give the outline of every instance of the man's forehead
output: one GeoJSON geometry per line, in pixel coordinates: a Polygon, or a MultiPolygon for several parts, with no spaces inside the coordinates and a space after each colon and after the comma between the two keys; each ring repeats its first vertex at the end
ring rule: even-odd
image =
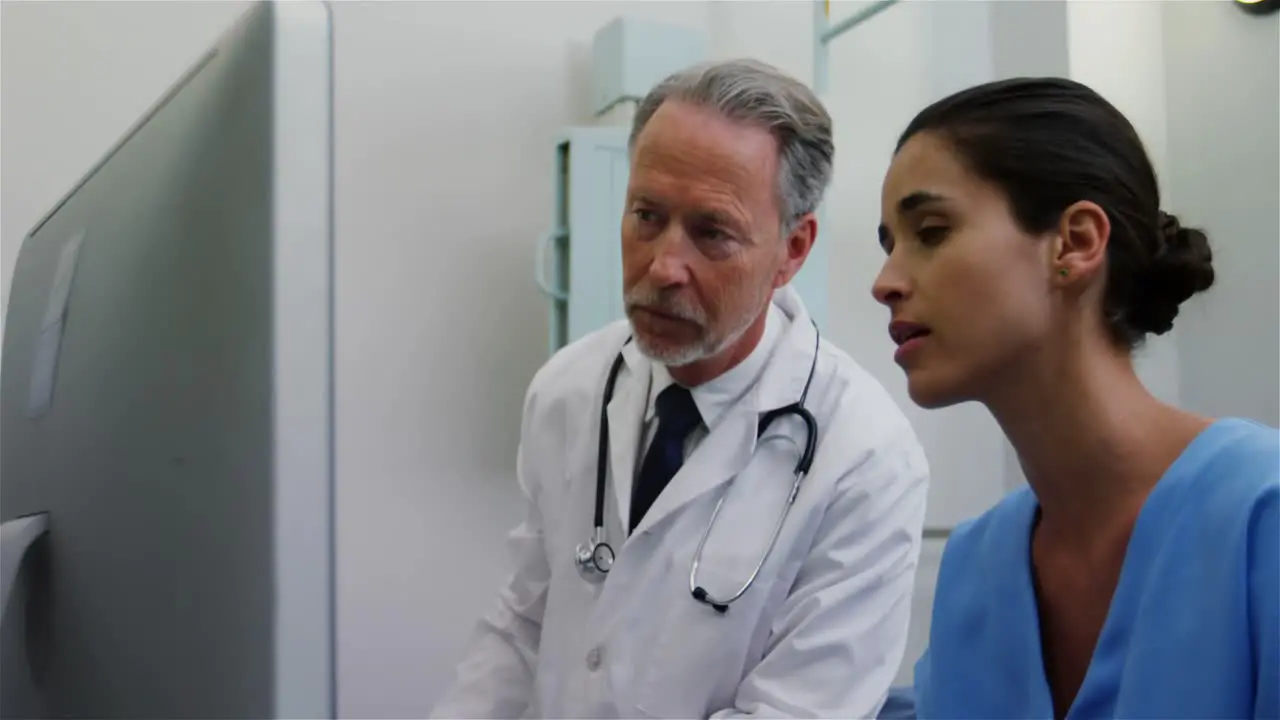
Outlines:
{"type": "Polygon", "coordinates": [[[745,164],[756,164],[759,171],[777,163],[778,149],[776,140],[768,130],[762,127],[725,117],[714,109],[681,101],[667,101],[660,106],[637,137],[632,154],[681,146],[685,152],[731,156],[745,164]]]}

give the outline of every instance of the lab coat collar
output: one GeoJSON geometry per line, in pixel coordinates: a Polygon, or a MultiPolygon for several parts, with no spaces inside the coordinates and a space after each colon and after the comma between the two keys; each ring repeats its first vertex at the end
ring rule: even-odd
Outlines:
{"type": "MultiPolygon", "coordinates": [[[[748,356],[732,368],[715,378],[690,390],[703,422],[708,430],[715,428],[721,418],[755,388],[766,365],[782,337],[787,321],[778,307],[771,303],[767,310],[764,332],[758,344],[748,356]]],[[[645,418],[646,425],[655,421],[657,396],[675,382],[667,368],[659,363],[651,363],[652,374],[645,418]]]]}
{"type": "Polygon", "coordinates": [[[760,379],[753,388],[753,396],[748,400],[756,413],[760,414],[795,403],[799,400],[814,366],[819,336],[798,292],[788,285],[775,292],[774,304],[787,319],[787,325],[760,379]]]}
{"type": "MultiPolygon", "coordinates": [[[[808,377],[817,338],[816,332],[797,292],[788,286],[775,292],[773,303],[790,322],[766,362],[763,372],[751,390],[740,400],[727,410],[649,509],[633,534],[641,534],[687,503],[733,478],[750,462],[757,443],[756,431],[761,413],[797,402],[808,377]]],[[[652,380],[651,367],[632,342],[622,351],[632,371],[646,382],[628,381],[627,400],[616,399],[610,406],[610,425],[626,426],[626,435],[610,435],[625,442],[621,457],[613,464],[615,485],[623,518],[629,517],[629,504],[641,423],[652,380]],[[611,412],[615,405],[619,407],[618,413],[611,412]]]]}

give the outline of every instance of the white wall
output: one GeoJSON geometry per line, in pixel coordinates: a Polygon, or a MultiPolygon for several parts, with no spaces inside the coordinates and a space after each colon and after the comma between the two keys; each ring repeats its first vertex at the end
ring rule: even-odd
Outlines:
{"type": "Polygon", "coordinates": [[[1150,340],[1138,357],[1139,374],[1158,397],[1210,416],[1238,415],[1280,425],[1280,276],[1280,130],[1280,16],[1259,17],[1246,14],[1229,2],[1146,2],[1081,2],[1069,4],[1071,76],[1092,86],[1126,114],[1142,137],[1160,180],[1163,209],[1178,215],[1186,224],[1205,228],[1215,252],[1216,286],[1184,305],[1173,332],[1150,340]],[[1123,63],[1109,48],[1123,48],[1123,63]]]}
{"type": "Polygon", "coordinates": [[[547,314],[532,281],[533,247],[552,222],[552,139],[561,125],[588,120],[587,58],[593,31],[620,13],[705,27],[709,8],[701,3],[380,3],[335,4],[338,284],[338,403],[340,703],[343,715],[361,717],[423,717],[447,681],[478,612],[488,608],[508,568],[503,539],[517,518],[513,472],[523,392],[544,357],[547,314]]]}
{"type": "Polygon", "coordinates": [[[1176,2],[1166,5],[1162,28],[1166,54],[1166,79],[1168,160],[1164,181],[1170,207],[1186,224],[1206,226],[1213,248],[1217,280],[1212,290],[1188,304],[1179,318],[1180,394],[1187,408],[1213,415],[1240,415],[1280,426],[1280,119],[1280,15],[1252,17],[1225,3],[1176,2]]]}
{"type": "MultiPolygon", "coordinates": [[[[1070,77],[1088,85],[1116,106],[1134,124],[1161,181],[1168,177],[1169,155],[1165,91],[1165,52],[1162,23],[1165,8],[1178,3],[1142,2],[1069,2],[1067,12],[1070,77]]],[[[1138,373],[1153,394],[1169,403],[1180,404],[1179,361],[1177,339],[1180,328],[1164,335],[1150,338],[1135,356],[1138,373]]],[[[1172,197],[1163,181],[1166,209],[1172,197]]]]}
{"type": "MultiPolygon", "coordinates": [[[[807,79],[812,69],[811,6],[801,1],[770,2],[337,3],[335,7],[337,116],[339,584],[340,702],[343,715],[360,717],[423,716],[448,676],[474,619],[507,569],[502,540],[516,513],[512,472],[523,388],[543,358],[547,315],[530,278],[534,242],[551,220],[551,139],[561,125],[588,121],[586,58],[594,30],[621,13],[705,29],[716,56],[753,55],[807,79]]],[[[838,125],[836,177],[821,241],[830,244],[830,336],[885,382],[913,416],[936,470],[929,522],[943,526],[987,507],[1017,473],[992,422],[976,405],[925,414],[910,406],[884,330],[886,318],[867,290],[883,259],[875,239],[880,182],[897,135],[916,111],[941,95],[993,76],[1052,70],[1061,59],[1064,37],[1017,13],[1067,13],[1053,3],[919,3],[898,6],[837,42],[832,53],[829,105],[838,125]]],[[[20,237],[240,11],[231,3],[4,3],[0,159],[3,166],[3,277],[7,286],[20,237]]],[[[1190,124],[1162,126],[1161,101],[1137,80],[1125,86],[1073,44],[1072,73],[1093,82],[1135,119],[1162,169],[1190,124]]],[[[910,655],[922,648],[939,545],[926,547],[910,655]]],[[[1156,43],[1144,21],[1123,26],[1096,21],[1089,32],[1131,51],[1135,32],[1156,43]]],[[[1243,371],[1216,355],[1184,360],[1184,366],[1227,383],[1243,371]]],[[[1157,366],[1157,385],[1210,396],[1176,369],[1177,354],[1157,366]]],[[[1217,206],[1239,208],[1219,196],[1195,212],[1232,223],[1217,206]]],[[[1187,180],[1172,190],[1182,208],[1204,189],[1187,180]]],[[[1205,57],[1237,41],[1229,28],[1223,23],[1205,57]]],[[[1155,74],[1160,53],[1147,44],[1140,73],[1155,74]]],[[[1222,273],[1252,283],[1248,262],[1239,260],[1222,273]]],[[[1225,294],[1204,332],[1233,314],[1225,294]]],[[[1195,152],[1196,163],[1212,162],[1211,130],[1195,152]]],[[[856,3],[835,2],[833,18],[852,12],[856,3]]],[[[1193,119],[1197,95],[1188,89],[1185,113],[1193,119]]]]}
{"type": "Polygon", "coordinates": [[[7,307],[8,286],[22,237],[76,183],[243,10],[243,2],[161,2],[124,1],[104,3],[82,2],[0,2],[0,209],[0,283],[3,307],[7,307]]]}

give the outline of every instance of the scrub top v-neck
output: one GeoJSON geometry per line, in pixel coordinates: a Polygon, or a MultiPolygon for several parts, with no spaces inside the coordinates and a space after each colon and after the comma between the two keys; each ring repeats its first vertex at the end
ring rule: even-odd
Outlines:
{"type": "MultiPolygon", "coordinates": [[[[1108,613],[1083,682],[1067,714],[1068,720],[1111,718],[1259,718],[1280,716],[1280,437],[1279,431],[1244,420],[1224,419],[1204,430],[1171,466],[1147,498],[1136,521],[1108,613]]],[[[1028,488],[1010,495],[988,513],[956,530],[945,551],[936,588],[929,649],[915,669],[919,718],[1053,718],[1053,701],[1044,670],[1039,618],[1029,547],[1039,504],[1028,488]]]]}

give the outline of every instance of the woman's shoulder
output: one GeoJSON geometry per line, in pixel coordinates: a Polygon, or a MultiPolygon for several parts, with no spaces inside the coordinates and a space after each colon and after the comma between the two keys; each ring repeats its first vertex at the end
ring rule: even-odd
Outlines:
{"type": "Polygon", "coordinates": [[[939,562],[935,588],[936,595],[945,595],[955,612],[978,611],[994,602],[998,605],[1004,605],[1020,595],[1014,591],[1026,580],[1023,576],[1028,566],[1031,528],[1035,518],[1037,502],[1029,488],[1023,487],[1008,494],[982,514],[956,524],[946,542],[939,562]],[[986,582],[974,583],[973,577],[983,577],[986,582]]]}
{"type": "Polygon", "coordinates": [[[1280,430],[1248,420],[1231,418],[1215,422],[1201,438],[1206,441],[1199,450],[1201,456],[1194,466],[1199,475],[1195,500],[1201,516],[1221,535],[1236,532],[1243,532],[1248,555],[1256,571],[1260,562],[1271,577],[1276,577],[1280,542],[1280,430]]]}
{"type": "Polygon", "coordinates": [[[1257,529],[1249,527],[1264,515],[1276,512],[1280,502],[1280,430],[1241,418],[1227,418],[1216,421],[1195,440],[1178,460],[1184,470],[1176,480],[1187,483],[1187,508],[1196,510],[1189,517],[1197,524],[1217,525],[1222,536],[1257,529]]]}
{"type": "MultiPolygon", "coordinates": [[[[1193,508],[1192,524],[1220,526],[1224,536],[1249,527],[1252,543],[1274,541],[1267,537],[1256,537],[1269,523],[1265,516],[1276,513],[1280,503],[1280,430],[1247,419],[1226,418],[1214,421],[1187,449],[1177,461],[1178,471],[1167,478],[1183,488],[1167,487],[1185,501],[1180,506],[1193,508]]],[[[1010,493],[981,515],[961,523],[953,530],[944,550],[939,582],[945,584],[947,574],[968,574],[984,568],[999,575],[1019,566],[1029,549],[1031,527],[1035,517],[1037,501],[1031,490],[1025,486],[1010,493]]]]}
{"type": "Polygon", "coordinates": [[[1205,442],[1198,452],[1204,457],[1205,463],[1217,474],[1228,475],[1236,480],[1227,489],[1250,492],[1263,491],[1280,485],[1280,430],[1254,421],[1240,418],[1225,418],[1215,421],[1204,433],[1202,438],[1205,442]]]}
{"type": "Polygon", "coordinates": [[[1243,475],[1248,485],[1261,488],[1280,481],[1280,430],[1251,420],[1240,418],[1224,418],[1215,421],[1201,433],[1184,454],[1184,459],[1209,467],[1217,471],[1236,470],[1248,471],[1243,475]]]}
{"type": "MultiPolygon", "coordinates": [[[[1025,486],[1007,494],[993,506],[982,514],[958,524],[952,531],[946,545],[944,562],[948,555],[953,562],[963,558],[967,561],[980,561],[986,557],[1002,564],[1009,555],[1011,542],[1019,538],[1029,542],[1030,530],[1035,516],[1037,501],[1031,490],[1025,486]]],[[[1025,547],[1019,552],[1027,551],[1025,547]]]]}
{"type": "MultiPolygon", "coordinates": [[[[1183,455],[1193,475],[1190,495],[1175,551],[1168,554],[1186,566],[1201,568],[1194,576],[1201,581],[1220,572],[1220,580],[1203,582],[1208,589],[1198,593],[1206,598],[1200,617],[1220,616],[1247,623],[1254,689],[1253,717],[1277,717],[1280,705],[1280,623],[1277,603],[1280,599],[1280,430],[1244,419],[1232,418],[1215,421],[1183,455]],[[1213,611],[1213,598],[1222,598],[1220,612],[1213,611]]],[[[1224,638],[1228,633],[1218,632],[1214,635],[1224,638]]]]}

